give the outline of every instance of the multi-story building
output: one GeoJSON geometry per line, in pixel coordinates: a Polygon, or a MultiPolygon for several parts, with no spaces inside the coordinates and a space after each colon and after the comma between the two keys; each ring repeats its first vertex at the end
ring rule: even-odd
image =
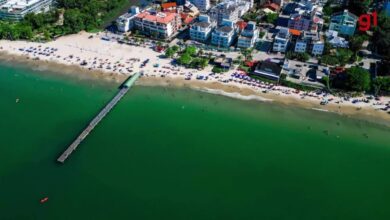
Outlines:
{"type": "Polygon", "coordinates": [[[329,43],[332,47],[339,48],[348,48],[349,43],[345,38],[341,37],[338,36],[338,32],[336,31],[329,30],[325,32],[325,36],[326,36],[329,43]]]}
{"type": "Polygon", "coordinates": [[[291,15],[288,21],[288,28],[302,31],[306,31],[311,29],[312,27],[311,17],[310,14],[300,14],[296,13],[296,14],[291,15]]]}
{"type": "Polygon", "coordinates": [[[302,40],[299,40],[296,42],[294,52],[301,53],[307,52],[306,51],[307,47],[307,43],[306,41],[301,39],[302,40]]]}
{"type": "Polygon", "coordinates": [[[158,38],[169,38],[173,36],[181,27],[181,19],[179,13],[167,12],[157,12],[145,10],[137,15],[134,20],[134,27],[145,34],[158,38]]]}
{"type": "Polygon", "coordinates": [[[316,40],[318,41],[312,41],[312,47],[311,54],[316,56],[321,55],[322,55],[325,47],[324,41],[320,40],[316,40]]]}
{"type": "Polygon", "coordinates": [[[320,37],[318,33],[319,32],[311,32],[305,31],[300,37],[300,39],[296,42],[295,46],[294,51],[298,53],[309,52],[313,55],[322,55],[324,48],[324,42],[320,37]]]}
{"type": "Polygon", "coordinates": [[[200,11],[206,11],[210,9],[210,0],[190,0],[190,2],[196,6],[200,11]]]}
{"type": "Polygon", "coordinates": [[[139,8],[140,7],[132,6],[129,12],[117,18],[116,23],[119,32],[127,32],[133,29],[134,25],[134,23],[133,21],[138,14],[140,13],[139,8]]]}
{"type": "Polygon", "coordinates": [[[0,19],[7,20],[16,21],[20,20],[27,14],[32,13],[36,13],[47,12],[53,6],[54,0],[6,0],[4,1],[0,0],[0,19]]]}
{"type": "Polygon", "coordinates": [[[234,40],[235,40],[237,33],[237,29],[235,24],[236,23],[228,20],[223,20],[223,21],[220,27],[216,29],[212,32],[212,39],[211,43],[219,47],[230,47],[234,40]]]}
{"type": "Polygon", "coordinates": [[[211,21],[210,17],[206,15],[200,15],[198,18],[198,22],[195,23],[191,25],[190,30],[190,37],[193,41],[194,40],[201,42],[206,42],[209,38],[210,37],[212,32],[216,25],[216,23],[211,21]]]}
{"type": "Polygon", "coordinates": [[[237,47],[244,48],[250,48],[254,46],[256,42],[259,37],[259,30],[256,26],[256,23],[252,21],[250,21],[245,28],[241,33],[238,39],[237,46],[237,47]]]}
{"type": "Polygon", "coordinates": [[[273,80],[279,80],[281,74],[282,68],[277,64],[270,61],[262,61],[264,62],[259,62],[256,67],[252,74],[262,77],[267,78],[273,80]]]}
{"type": "Polygon", "coordinates": [[[347,10],[345,10],[342,12],[336,13],[332,15],[329,27],[329,30],[333,30],[338,32],[339,34],[351,36],[354,34],[356,28],[356,24],[358,20],[358,17],[347,10]]]}
{"type": "Polygon", "coordinates": [[[322,29],[323,23],[323,19],[322,19],[315,15],[315,13],[307,11],[303,11],[305,12],[297,13],[290,15],[287,26],[288,28],[303,31],[318,31],[322,29]]]}
{"type": "Polygon", "coordinates": [[[286,52],[288,45],[290,36],[289,29],[281,27],[280,26],[279,31],[276,35],[273,44],[273,51],[276,52],[286,52]]]}
{"type": "Polygon", "coordinates": [[[221,24],[224,19],[229,20],[233,22],[237,22],[241,16],[242,16],[251,9],[251,4],[253,8],[253,0],[228,0],[223,2],[222,2],[211,8],[208,14],[210,15],[211,19],[216,20],[218,25],[222,25],[221,24]]]}

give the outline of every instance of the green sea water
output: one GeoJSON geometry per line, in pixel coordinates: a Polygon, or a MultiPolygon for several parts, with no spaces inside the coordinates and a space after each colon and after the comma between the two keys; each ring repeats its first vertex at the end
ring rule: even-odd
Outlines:
{"type": "Polygon", "coordinates": [[[135,86],[80,146],[64,165],[57,164],[55,160],[94,116],[116,93],[119,84],[51,73],[0,65],[0,220],[17,219],[180,219],[219,219],[314,220],[331,219],[372,220],[390,219],[390,129],[382,126],[333,114],[282,106],[277,104],[235,100],[229,98],[183,89],[135,86]],[[40,205],[39,200],[47,195],[49,202],[40,205]]]}

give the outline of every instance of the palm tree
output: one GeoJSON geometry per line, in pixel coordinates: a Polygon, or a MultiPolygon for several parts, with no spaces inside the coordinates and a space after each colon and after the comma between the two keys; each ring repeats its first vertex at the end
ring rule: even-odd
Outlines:
{"type": "Polygon", "coordinates": [[[251,55],[252,51],[251,49],[244,49],[246,50],[242,50],[241,52],[245,59],[246,60],[248,60],[249,56],[251,55]]]}
{"type": "Polygon", "coordinates": [[[237,60],[239,61],[239,65],[243,64],[242,63],[242,55],[238,55],[240,56],[237,56],[237,60]]]}
{"type": "Polygon", "coordinates": [[[326,87],[329,93],[330,92],[331,92],[330,84],[330,80],[329,76],[323,76],[323,78],[322,78],[326,85],[326,87]]]}
{"type": "Polygon", "coordinates": [[[198,52],[198,56],[200,56],[201,57],[204,53],[205,52],[201,49],[199,49],[198,52]]]}
{"type": "Polygon", "coordinates": [[[208,54],[208,59],[210,60],[212,57],[212,53],[210,51],[208,54]]]}

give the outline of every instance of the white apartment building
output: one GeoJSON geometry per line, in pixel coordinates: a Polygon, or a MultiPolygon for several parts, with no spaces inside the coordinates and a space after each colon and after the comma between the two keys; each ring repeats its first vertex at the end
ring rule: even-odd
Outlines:
{"type": "Polygon", "coordinates": [[[250,22],[248,22],[248,24],[242,32],[238,39],[237,46],[237,47],[244,48],[250,48],[254,46],[257,41],[259,37],[259,30],[256,26],[256,23],[252,21],[250,22]]]}
{"type": "Polygon", "coordinates": [[[219,47],[230,47],[236,37],[236,29],[237,29],[234,22],[226,20],[223,20],[223,21],[220,27],[216,29],[212,32],[212,39],[211,43],[219,47]]]}
{"type": "Polygon", "coordinates": [[[242,16],[251,9],[251,4],[253,8],[253,1],[251,0],[227,0],[223,2],[222,2],[211,8],[208,14],[210,15],[211,19],[217,21],[217,24],[220,25],[224,19],[229,20],[233,22],[237,22],[241,16],[242,16]]]}
{"type": "Polygon", "coordinates": [[[165,12],[159,12],[149,11],[145,10],[137,15],[134,19],[134,28],[148,35],[158,38],[162,38],[164,39],[172,37],[181,27],[181,19],[179,13],[165,12]]]}
{"type": "Polygon", "coordinates": [[[26,14],[33,13],[38,13],[45,12],[49,11],[52,6],[53,6],[54,0],[8,0],[2,1],[0,0],[0,19],[6,20],[17,21],[22,19],[26,14]]]}
{"type": "Polygon", "coordinates": [[[209,10],[211,6],[210,4],[210,0],[190,0],[190,2],[196,6],[200,11],[205,11],[209,10]]]}
{"type": "Polygon", "coordinates": [[[212,32],[216,25],[216,23],[211,21],[210,17],[206,15],[200,15],[197,22],[190,26],[190,37],[193,41],[194,40],[201,42],[206,42],[209,38],[210,37],[212,32]]]}
{"type": "Polygon", "coordinates": [[[279,31],[275,37],[273,45],[273,51],[278,52],[286,52],[288,45],[290,36],[289,29],[287,28],[280,27],[279,31]]]}
{"type": "Polygon", "coordinates": [[[118,31],[123,32],[127,32],[133,29],[134,25],[134,20],[136,16],[140,13],[139,8],[140,7],[132,6],[130,12],[125,14],[124,14],[117,19],[116,22],[118,30],[118,31]]]}

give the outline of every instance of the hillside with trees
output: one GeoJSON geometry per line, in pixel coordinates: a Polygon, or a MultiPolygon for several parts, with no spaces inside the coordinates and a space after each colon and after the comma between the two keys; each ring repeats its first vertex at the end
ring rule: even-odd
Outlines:
{"type": "Polygon", "coordinates": [[[4,21],[0,21],[0,38],[14,40],[22,39],[31,40],[49,40],[54,37],[69,34],[76,33],[82,30],[91,31],[101,28],[104,24],[108,23],[125,9],[129,8],[132,3],[127,0],[57,0],[57,9],[54,9],[50,12],[38,14],[27,14],[24,19],[19,22],[4,21]]]}

